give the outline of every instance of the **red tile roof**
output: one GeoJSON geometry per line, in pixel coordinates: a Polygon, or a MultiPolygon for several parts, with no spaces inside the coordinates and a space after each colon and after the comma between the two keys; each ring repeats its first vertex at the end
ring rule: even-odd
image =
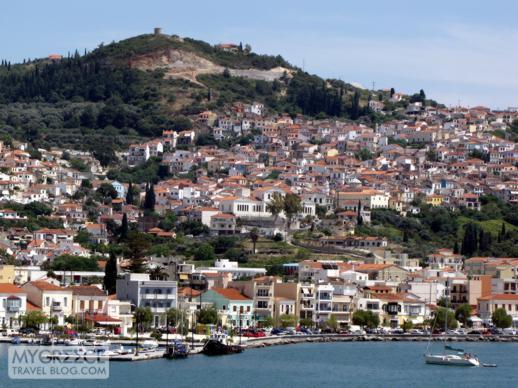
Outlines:
{"type": "Polygon", "coordinates": [[[239,290],[232,288],[212,288],[213,291],[223,296],[228,299],[233,300],[250,300],[250,299],[240,293],[239,290]]]}
{"type": "Polygon", "coordinates": [[[19,287],[9,283],[0,283],[0,293],[11,294],[18,294],[22,293],[26,294],[26,291],[19,287]]]}

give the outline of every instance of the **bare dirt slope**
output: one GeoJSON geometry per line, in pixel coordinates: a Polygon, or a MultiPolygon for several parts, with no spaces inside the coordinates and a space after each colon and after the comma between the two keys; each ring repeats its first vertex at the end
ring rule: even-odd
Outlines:
{"type": "MultiPolygon", "coordinates": [[[[171,48],[159,52],[133,57],[130,63],[131,66],[142,70],[166,69],[165,77],[170,78],[185,79],[197,84],[201,84],[197,80],[197,75],[208,74],[220,74],[224,71],[224,67],[216,64],[209,60],[190,52],[171,48]]],[[[231,75],[259,80],[272,81],[281,77],[286,71],[289,75],[292,71],[282,67],[278,67],[268,70],[252,69],[229,69],[231,75]]]]}

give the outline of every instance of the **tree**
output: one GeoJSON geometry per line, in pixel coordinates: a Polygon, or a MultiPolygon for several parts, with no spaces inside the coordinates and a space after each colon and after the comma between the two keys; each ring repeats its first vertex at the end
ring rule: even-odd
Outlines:
{"type": "Polygon", "coordinates": [[[405,320],[401,327],[405,332],[406,332],[412,329],[413,327],[414,326],[412,321],[410,320],[405,320]]]}
{"type": "Polygon", "coordinates": [[[369,160],[373,158],[373,155],[371,151],[366,148],[362,148],[360,151],[355,154],[355,157],[360,160],[363,161],[369,160]]]}
{"type": "Polygon", "coordinates": [[[297,316],[296,316],[292,314],[284,314],[279,317],[279,318],[281,325],[284,328],[289,327],[293,327],[296,325],[297,321],[297,316]]]}
{"type": "Polygon", "coordinates": [[[439,159],[437,152],[434,150],[431,149],[426,152],[426,159],[431,162],[437,162],[439,159]]]}
{"type": "Polygon", "coordinates": [[[104,282],[103,280],[105,290],[110,294],[114,294],[116,291],[117,269],[117,260],[116,256],[114,252],[110,252],[110,255],[105,267],[105,271],[104,282]]]}
{"type": "Polygon", "coordinates": [[[453,253],[455,254],[459,254],[459,248],[458,241],[455,241],[453,249],[453,253]]]}
{"type": "Polygon", "coordinates": [[[302,206],[300,197],[295,194],[289,193],[285,195],[283,202],[284,202],[283,208],[286,218],[287,233],[288,235],[294,217],[302,211],[302,206]]]}
{"type": "Polygon", "coordinates": [[[120,229],[119,238],[119,242],[123,242],[127,240],[129,231],[129,226],[127,216],[126,212],[125,214],[124,212],[123,216],[120,229]]]}
{"type": "Polygon", "coordinates": [[[197,247],[194,253],[194,260],[201,261],[210,261],[215,260],[216,256],[215,257],[215,252],[213,246],[207,243],[203,243],[197,247]]]}
{"type": "Polygon", "coordinates": [[[363,224],[362,207],[361,200],[358,201],[357,210],[357,224],[361,226],[363,224]]]}
{"type": "Polygon", "coordinates": [[[134,318],[137,323],[138,321],[138,326],[136,329],[140,332],[147,330],[150,326],[153,321],[153,314],[150,308],[148,307],[137,307],[134,312],[134,318]]]}
{"type": "Polygon", "coordinates": [[[302,327],[306,327],[309,328],[313,327],[314,323],[312,319],[310,318],[299,319],[299,323],[302,327]]]}
{"type": "Polygon", "coordinates": [[[150,274],[150,280],[167,280],[167,279],[169,276],[164,270],[161,266],[157,266],[153,268],[148,270],[149,276],[150,274]]]}
{"type": "Polygon", "coordinates": [[[213,305],[209,307],[202,308],[198,311],[197,316],[197,322],[201,324],[218,324],[218,314],[217,310],[213,305]]]}
{"type": "Polygon", "coordinates": [[[508,314],[504,308],[496,308],[492,315],[492,323],[498,328],[507,328],[511,326],[512,324],[512,316],[508,314]]]}
{"type": "Polygon", "coordinates": [[[26,328],[30,328],[35,330],[39,330],[41,325],[42,325],[48,322],[48,319],[46,315],[41,311],[37,310],[38,311],[31,311],[21,317],[22,325],[26,328]]]}
{"type": "Polygon", "coordinates": [[[455,318],[455,314],[453,310],[443,307],[437,308],[435,322],[435,327],[439,329],[443,329],[447,323],[447,329],[454,329],[458,327],[458,323],[455,318]],[[447,322],[446,321],[447,318],[447,322]]]}
{"type": "Polygon", "coordinates": [[[466,227],[464,234],[461,250],[461,254],[465,256],[471,257],[475,253],[477,249],[477,242],[478,238],[477,233],[477,226],[473,223],[469,223],[466,227]]]}
{"type": "Polygon", "coordinates": [[[281,193],[279,192],[274,192],[269,203],[267,205],[267,211],[271,213],[274,218],[276,221],[279,215],[284,209],[284,199],[281,193]]]}
{"type": "Polygon", "coordinates": [[[113,199],[117,198],[118,194],[114,187],[109,183],[102,183],[98,189],[95,191],[104,198],[109,198],[113,199]]]}
{"type": "Polygon", "coordinates": [[[363,327],[374,328],[378,326],[380,322],[379,320],[379,316],[371,311],[358,310],[353,313],[352,321],[354,325],[358,325],[363,327]]]}
{"type": "Polygon", "coordinates": [[[183,335],[186,335],[188,331],[188,320],[185,313],[181,309],[171,308],[166,311],[166,316],[168,323],[168,325],[174,327],[179,328],[179,332],[183,335]]]}
{"type": "Polygon", "coordinates": [[[463,326],[467,326],[469,320],[471,316],[472,309],[470,305],[466,303],[458,306],[455,311],[455,317],[459,322],[463,324],[463,326]]]}
{"type": "Polygon", "coordinates": [[[155,207],[156,199],[154,188],[154,186],[151,182],[151,184],[146,186],[146,191],[143,205],[143,209],[148,211],[150,212],[154,212],[155,207]]]}
{"type": "Polygon", "coordinates": [[[144,258],[151,246],[147,236],[143,234],[136,231],[131,231],[128,236],[127,248],[128,252],[128,256],[130,259],[130,266],[129,268],[131,272],[140,273],[146,273],[146,266],[144,258]]]}
{"type": "Polygon", "coordinates": [[[349,115],[352,120],[356,120],[359,118],[360,114],[360,95],[357,89],[354,93],[351,103],[351,107],[349,111],[349,115]]]}
{"type": "Polygon", "coordinates": [[[273,327],[275,322],[274,323],[274,319],[270,316],[266,316],[262,321],[259,321],[261,327],[270,328],[268,327],[273,327]]]}
{"type": "Polygon", "coordinates": [[[254,228],[250,230],[249,235],[253,245],[253,249],[252,253],[255,254],[256,252],[256,244],[258,240],[259,236],[258,229],[256,228],[254,228]]]}
{"type": "Polygon", "coordinates": [[[231,76],[230,72],[228,68],[226,68],[222,71],[224,72],[222,73],[224,78],[230,78],[231,76]]]}
{"type": "Polygon", "coordinates": [[[330,315],[329,320],[328,318],[325,322],[326,326],[336,332],[337,331],[339,326],[338,323],[337,319],[335,315],[330,315]]]}
{"type": "Polygon", "coordinates": [[[134,196],[133,185],[131,181],[128,186],[127,192],[126,195],[126,204],[131,205],[133,205],[135,200],[134,196]]]}
{"type": "Polygon", "coordinates": [[[193,125],[192,121],[187,117],[182,115],[180,115],[173,120],[172,126],[174,130],[179,131],[187,130],[192,129],[193,125]]]}
{"type": "Polygon", "coordinates": [[[395,89],[392,87],[390,90],[390,97],[392,98],[393,97],[395,93],[395,89]]]}

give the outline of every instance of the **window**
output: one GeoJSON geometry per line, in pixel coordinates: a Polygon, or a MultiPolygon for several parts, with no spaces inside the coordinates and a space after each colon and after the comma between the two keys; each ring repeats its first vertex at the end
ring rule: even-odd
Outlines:
{"type": "Polygon", "coordinates": [[[250,306],[247,306],[246,311],[248,312],[252,311],[251,310],[250,306]]]}
{"type": "Polygon", "coordinates": [[[236,312],[237,310],[237,306],[233,306],[233,311],[236,312]]]}
{"type": "Polygon", "coordinates": [[[257,292],[257,296],[264,297],[270,296],[269,295],[269,290],[267,289],[261,288],[263,289],[258,289],[257,292]]]}
{"type": "Polygon", "coordinates": [[[257,304],[257,308],[268,308],[268,302],[266,301],[258,301],[257,304]]]}
{"type": "Polygon", "coordinates": [[[45,305],[48,306],[50,305],[50,297],[46,297],[45,300],[45,305]]]}
{"type": "Polygon", "coordinates": [[[64,299],[63,303],[66,308],[67,305],[67,297],[64,297],[64,299]]]}

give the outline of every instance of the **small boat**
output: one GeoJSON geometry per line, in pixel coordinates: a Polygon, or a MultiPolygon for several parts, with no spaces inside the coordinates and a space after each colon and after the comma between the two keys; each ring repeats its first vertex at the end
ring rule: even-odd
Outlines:
{"type": "Polygon", "coordinates": [[[57,339],[54,337],[49,336],[47,335],[48,336],[43,336],[41,339],[41,345],[46,346],[52,346],[56,344],[57,344],[57,339]]]}
{"type": "MultiPolygon", "coordinates": [[[[444,352],[441,354],[434,354],[427,352],[431,344],[432,334],[430,334],[427,347],[427,351],[424,357],[426,364],[447,365],[452,366],[480,366],[480,362],[477,357],[466,352],[462,349],[458,349],[446,344],[444,346],[444,352]],[[446,353],[448,352],[456,352],[457,354],[446,353]]],[[[446,312],[444,322],[444,332],[448,333],[448,311],[446,312]]],[[[446,309],[448,309],[448,302],[449,284],[447,281],[446,288],[446,309]]],[[[434,326],[430,332],[433,333],[434,326]]]]}
{"type": "Polygon", "coordinates": [[[219,333],[215,333],[205,344],[202,350],[202,353],[209,356],[220,355],[225,355],[239,353],[243,352],[244,350],[243,346],[237,345],[229,344],[228,337],[224,334],[219,333]]]}
{"type": "Polygon", "coordinates": [[[183,342],[178,340],[174,340],[171,344],[168,345],[164,354],[164,358],[170,359],[174,359],[187,358],[189,354],[189,352],[187,346],[183,342]]]}
{"type": "Polygon", "coordinates": [[[480,363],[477,357],[474,356],[467,353],[461,355],[451,354],[437,355],[429,354],[425,355],[425,362],[428,364],[446,365],[457,366],[480,366],[480,363]]]}
{"type": "Polygon", "coordinates": [[[78,338],[75,338],[71,339],[65,340],[64,344],[68,346],[80,346],[84,344],[84,341],[78,338]]]}
{"type": "Polygon", "coordinates": [[[21,338],[18,336],[16,336],[11,339],[11,344],[16,344],[16,345],[21,343],[21,338]]]}

